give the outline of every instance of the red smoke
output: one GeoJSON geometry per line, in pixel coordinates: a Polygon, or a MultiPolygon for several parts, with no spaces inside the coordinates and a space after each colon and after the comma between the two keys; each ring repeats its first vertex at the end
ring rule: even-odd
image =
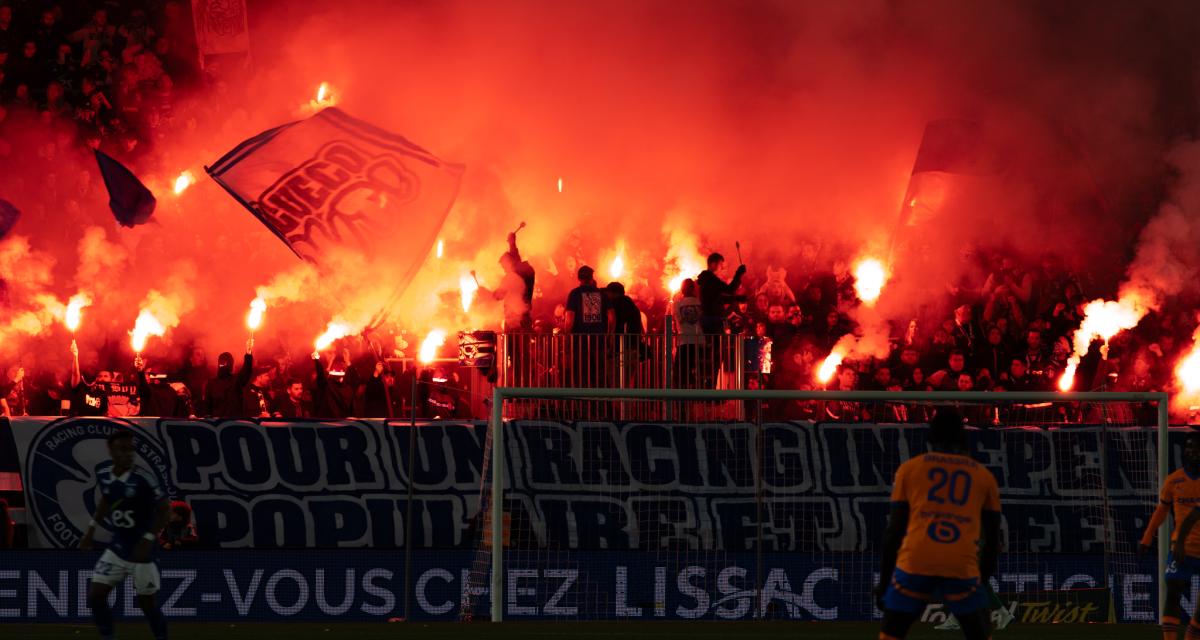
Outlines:
{"type": "MultiPolygon", "coordinates": [[[[164,125],[152,151],[132,165],[160,199],[154,223],[135,229],[114,229],[90,157],[76,152],[53,160],[60,185],[91,181],[87,195],[60,212],[46,207],[47,177],[34,170],[13,177],[12,201],[26,214],[0,252],[12,307],[0,343],[5,358],[21,351],[32,322],[52,322],[37,294],[63,301],[80,290],[95,299],[78,334],[84,351],[124,336],[154,291],[179,321],[147,349],[160,354],[194,339],[214,350],[236,350],[245,339],[245,305],[258,295],[270,306],[258,343],[303,352],[332,319],[357,322],[390,293],[385,274],[368,273],[354,256],[341,256],[325,274],[301,264],[256,220],[203,175],[202,168],[251,134],[311,113],[315,90],[323,81],[345,111],[409,137],[441,157],[467,165],[462,191],[443,232],[445,257],[431,260],[391,314],[420,335],[437,327],[479,326],[499,320],[499,307],[479,297],[467,318],[459,296],[460,276],[475,269],[485,287],[499,282],[505,235],[524,219],[520,250],[539,272],[535,315],[547,316],[572,285],[575,267],[589,262],[603,278],[620,243],[624,243],[625,283],[642,304],[662,300],[663,282],[696,274],[698,258],[715,249],[730,258],[739,239],[753,276],[770,265],[810,271],[890,246],[924,123],[937,117],[969,117],[982,123],[1004,159],[1002,171],[950,198],[939,218],[915,235],[913,248],[925,256],[921,268],[896,268],[875,311],[883,318],[907,318],[966,270],[964,246],[1008,244],[1029,255],[1056,250],[1092,276],[1099,296],[1113,291],[1130,248],[1127,230],[1146,223],[1146,198],[1160,185],[1165,151],[1188,117],[1170,110],[1198,46],[1179,25],[1193,20],[1196,6],[1060,3],[857,2],[851,3],[690,3],[620,0],[608,3],[336,2],[297,7],[292,3],[257,3],[251,22],[252,57],[247,69],[218,61],[215,83],[182,97],[175,122],[164,125]],[[176,195],[174,187],[183,170],[199,180],[176,195]]],[[[34,155],[58,134],[33,125],[9,141],[16,153],[34,155]]]]}

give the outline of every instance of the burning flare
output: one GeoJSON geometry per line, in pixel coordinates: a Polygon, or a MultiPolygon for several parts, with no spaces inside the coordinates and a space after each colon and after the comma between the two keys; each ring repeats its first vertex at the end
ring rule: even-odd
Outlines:
{"type": "Polygon", "coordinates": [[[195,182],[195,177],[191,171],[185,170],[175,179],[173,188],[175,195],[179,195],[183,192],[195,182]]]}
{"type": "Polygon", "coordinates": [[[250,304],[250,309],[247,315],[246,322],[248,328],[252,331],[256,331],[261,325],[265,311],[267,307],[265,300],[261,297],[256,297],[250,304]]]}
{"type": "Polygon", "coordinates": [[[1182,393],[1194,397],[1200,394],[1200,328],[1194,336],[1197,340],[1190,353],[1179,362],[1176,369],[1176,374],[1182,393]]]}
{"type": "Polygon", "coordinates": [[[680,291],[682,283],[685,279],[697,277],[706,267],[706,259],[697,251],[698,242],[695,236],[688,232],[676,229],[671,231],[669,238],[669,246],[664,265],[665,272],[663,282],[669,294],[674,295],[680,291]]]}
{"type": "Polygon", "coordinates": [[[873,306],[878,299],[888,278],[887,272],[882,262],[877,259],[868,257],[860,260],[854,267],[854,286],[859,299],[868,306],[873,306]]]}
{"type": "Polygon", "coordinates": [[[447,335],[447,331],[440,329],[433,329],[426,337],[421,344],[418,357],[419,361],[425,365],[436,359],[437,355],[438,349],[444,345],[447,335]]]}
{"type": "Polygon", "coordinates": [[[79,293],[71,297],[66,308],[64,318],[64,322],[67,328],[73,333],[78,329],[81,319],[81,313],[83,308],[91,305],[92,301],[91,297],[85,293],[79,293]]]}
{"type": "Polygon", "coordinates": [[[349,334],[349,325],[336,321],[331,321],[327,326],[326,331],[317,338],[314,343],[316,351],[321,351],[329,347],[334,341],[344,337],[349,334]]]}
{"type": "Polygon", "coordinates": [[[471,306],[475,298],[478,288],[478,284],[472,275],[466,274],[460,276],[460,290],[462,307],[464,312],[469,312],[471,306]]]}
{"type": "Polygon", "coordinates": [[[443,257],[444,253],[444,243],[443,239],[438,238],[436,246],[436,256],[439,260],[443,257]]]}
{"type": "Polygon", "coordinates": [[[131,340],[131,344],[134,351],[140,354],[145,347],[149,336],[163,336],[165,332],[165,328],[161,322],[147,309],[142,309],[136,319],[134,329],[130,332],[131,340]]]}
{"type": "Polygon", "coordinates": [[[318,111],[328,107],[335,106],[338,102],[338,97],[332,87],[326,82],[322,82],[318,87],[315,98],[309,102],[309,107],[314,111],[318,111]]]}
{"type": "Polygon", "coordinates": [[[845,354],[840,351],[835,349],[827,357],[818,369],[817,376],[818,381],[826,385],[833,377],[844,358],[845,354]]]}
{"type": "Polygon", "coordinates": [[[623,252],[619,251],[613,259],[609,267],[609,275],[611,280],[616,280],[622,277],[625,269],[625,264],[622,253],[623,252]]]}
{"type": "Polygon", "coordinates": [[[1101,349],[1102,356],[1106,359],[1108,341],[1119,332],[1134,328],[1150,310],[1141,298],[1137,294],[1123,295],[1118,301],[1094,300],[1084,307],[1084,317],[1079,328],[1074,334],[1072,340],[1072,352],[1058,384],[1060,391],[1067,391],[1073,388],[1075,373],[1082,357],[1086,354],[1092,342],[1099,338],[1104,343],[1101,349]]]}
{"type": "Polygon", "coordinates": [[[563,180],[560,176],[557,180],[557,189],[558,193],[562,193],[563,191],[563,180]]]}

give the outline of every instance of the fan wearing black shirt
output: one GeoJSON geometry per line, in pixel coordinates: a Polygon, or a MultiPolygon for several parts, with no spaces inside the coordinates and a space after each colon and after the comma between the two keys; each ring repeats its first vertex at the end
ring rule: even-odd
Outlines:
{"type": "Polygon", "coordinates": [[[726,306],[735,301],[735,295],[746,272],[746,265],[740,265],[735,272],[733,279],[727,283],[723,280],[726,259],[719,253],[711,253],[707,260],[707,269],[698,276],[697,283],[702,314],[701,323],[704,334],[718,334],[723,332],[723,323],[726,316],[726,306]]]}
{"type": "Polygon", "coordinates": [[[108,411],[108,385],[111,381],[111,372],[103,371],[98,373],[93,383],[87,383],[81,375],[78,357],[78,346],[73,340],[70,349],[72,357],[72,365],[70,381],[71,391],[70,416],[106,416],[108,411]]]}

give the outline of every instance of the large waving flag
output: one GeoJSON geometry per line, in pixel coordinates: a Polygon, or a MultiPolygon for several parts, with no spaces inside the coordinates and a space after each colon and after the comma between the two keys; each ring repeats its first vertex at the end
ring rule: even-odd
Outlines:
{"type": "Polygon", "coordinates": [[[415,275],[434,242],[456,197],[464,170],[463,166],[442,161],[428,151],[399,136],[352,117],[336,108],[328,108],[309,118],[273,128],[243,142],[210,167],[206,171],[301,258],[320,265],[335,246],[362,255],[395,283],[398,296],[415,275]]]}
{"type": "Polygon", "coordinates": [[[98,150],[94,150],[96,159],[110,197],[109,206],[119,224],[130,227],[145,223],[149,220],[156,207],[156,200],[153,195],[131,171],[117,160],[98,150]]]}

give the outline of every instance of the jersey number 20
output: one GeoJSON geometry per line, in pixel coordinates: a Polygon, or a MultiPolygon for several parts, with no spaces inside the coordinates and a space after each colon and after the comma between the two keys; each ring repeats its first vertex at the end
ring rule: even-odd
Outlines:
{"type": "Polygon", "coordinates": [[[971,477],[967,472],[960,470],[949,472],[943,467],[931,467],[928,474],[928,479],[933,483],[927,495],[927,500],[933,503],[944,504],[948,501],[953,505],[962,506],[966,504],[969,497],[972,481],[971,477]]]}

